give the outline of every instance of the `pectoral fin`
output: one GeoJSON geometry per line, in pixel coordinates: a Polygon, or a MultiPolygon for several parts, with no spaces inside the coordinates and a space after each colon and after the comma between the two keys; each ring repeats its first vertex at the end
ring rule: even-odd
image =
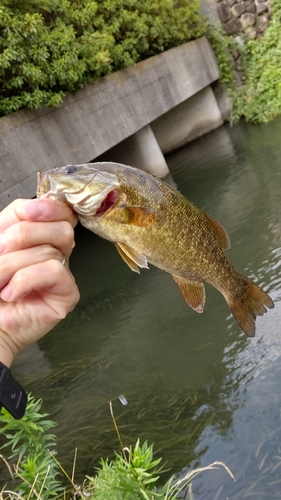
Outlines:
{"type": "Polygon", "coordinates": [[[135,272],[140,273],[139,267],[144,268],[148,268],[147,261],[146,257],[142,254],[139,253],[130,247],[123,243],[117,242],[115,245],[120,255],[125,262],[130,268],[131,270],[135,272]]]}
{"type": "Polygon", "coordinates": [[[188,305],[198,313],[202,313],[204,308],[205,300],[205,289],[204,284],[196,281],[191,281],[177,276],[173,276],[173,278],[177,283],[188,305]]]}
{"type": "Polygon", "coordinates": [[[204,214],[213,227],[215,231],[217,238],[219,241],[223,249],[226,250],[230,249],[231,247],[230,239],[225,229],[221,224],[211,217],[205,214],[204,214]]]}

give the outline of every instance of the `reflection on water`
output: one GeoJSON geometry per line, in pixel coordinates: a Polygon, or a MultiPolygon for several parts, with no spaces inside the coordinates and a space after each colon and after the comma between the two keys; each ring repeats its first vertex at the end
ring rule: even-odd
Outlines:
{"type": "Polygon", "coordinates": [[[281,260],[280,191],[281,187],[280,146],[281,120],[262,126],[239,125],[231,129],[226,126],[170,156],[168,160],[174,181],[181,192],[202,209],[218,220],[227,228],[232,242],[231,259],[241,271],[247,273],[269,292],[276,302],[275,309],[262,318],[258,318],[256,338],[250,340],[240,331],[223,298],[214,288],[206,287],[207,299],[204,314],[199,316],[187,306],[171,276],[155,268],[143,270],[140,276],[131,272],[117,254],[114,246],[79,227],[76,236],[77,245],[71,262],[81,293],[81,301],[73,313],[36,346],[31,347],[16,360],[14,371],[17,376],[35,396],[44,398],[44,408],[58,424],[57,430],[60,458],[65,468],[70,471],[74,447],[78,447],[77,478],[91,472],[101,457],[113,456],[113,449],[119,446],[109,410],[111,400],[124,445],[132,444],[139,438],[153,442],[156,452],[164,457],[173,472],[184,473],[186,468],[208,464],[216,460],[225,462],[236,477],[236,483],[223,471],[208,471],[196,479],[193,486],[194,497],[206,500],[240,499],[252,496],[257,500],[280,498],[281,484],[281,409],[280,372],[281,337],[279,328],[281,317],[281,260]]]}

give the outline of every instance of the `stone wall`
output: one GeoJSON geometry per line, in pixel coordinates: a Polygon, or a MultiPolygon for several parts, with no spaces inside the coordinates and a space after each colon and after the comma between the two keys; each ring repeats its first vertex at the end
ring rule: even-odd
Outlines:
{"type": "Polygon", "coordinates": [[[264,32],[267,27],[271,13],[270,8],[270,0],[217,0],[218,5],[217,9],[219,18],[226,33],[230,35],[232,34],[236,34],[242,31],[250,38],[255,38],[263,35],[264,32]]]}
{"type": "MultiPolygon", "coordinates": [[[[217,4],[217,14],[223,28],[228,35],[234,36],[239,43],[239,45],[243,44],[244,37],[253,39],[261,37],[264,33],[268,25],[271,14],[270,4],[270,0],[216,0],[217,4]]],[[[241,58],[238,50],[233,50],[232,53],[236,77],[238,83],[241,83],[243,79],[243,67],[241,58]]]]}

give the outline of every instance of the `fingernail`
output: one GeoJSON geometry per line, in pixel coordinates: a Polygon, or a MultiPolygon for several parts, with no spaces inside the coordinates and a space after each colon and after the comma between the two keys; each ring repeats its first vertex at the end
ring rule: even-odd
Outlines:
{"type": "Polygon", "coordinates": [[[0,236],[0,253],[4,252],[6,248],[6,235],[3,233],[1,233],[0,236]]]}
{"type": "Polygon", "coordinates": [[[46,209],[45,203],[41,200],[35,199],[29,202],[23,207],[23,211],[25,215],[28,219],[36,220],[41,219],[45,215],[46,209]]]}
{"type": "Polygon", "coordinates": [[[12,289],[10,285],[8,284],[1,290],[0,297],[5,301],[9,301],[9,300],[12,295],[12,289]]]}

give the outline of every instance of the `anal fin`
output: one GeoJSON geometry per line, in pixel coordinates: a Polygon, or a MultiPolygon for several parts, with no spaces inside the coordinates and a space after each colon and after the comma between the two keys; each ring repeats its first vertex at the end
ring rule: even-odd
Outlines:
{"type": "Polygon", "coordinates": [[[178,285],[188,305],[194,310],[199,313],[202,313],[204,308],[205,302],[205,288],[203,283],[195,281],[184,279],[186,278],[181,278],[177,276],[172,276],[178,285]]]}
{"type": "Polygon", "coordinates": [[[139,267],[142,268],[148,268],[147,260],[145,256],[142,254],[138,253],[138,252],[127,245],[123,243],[119,242],[118,241],[115,245],[117,250],[124,261],[130,268],[131,270],[135,272],[140,273],[139,267]]]}

